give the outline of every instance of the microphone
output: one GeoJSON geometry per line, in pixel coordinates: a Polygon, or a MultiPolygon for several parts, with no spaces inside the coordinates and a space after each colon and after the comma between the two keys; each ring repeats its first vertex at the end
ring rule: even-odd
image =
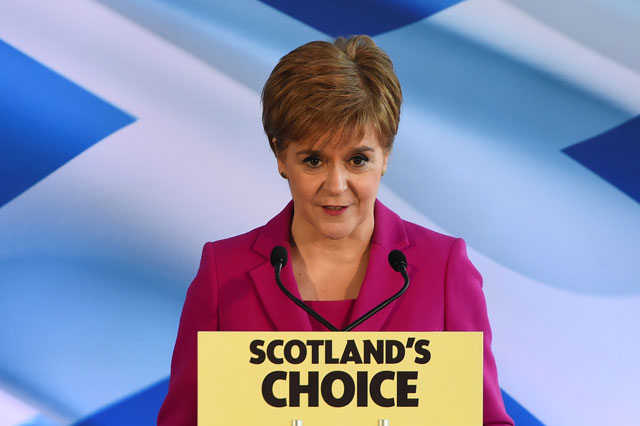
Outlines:
{"type": "MultiPolygon", "coordinates": [[[[389,263],[393,269],[397,271],[397,272],[401,272],[401,268],[404,268],[406,271],[407,265],[406,257],[402,251],[398,250],[392,250],[389,254],[388,259],[389,263]]],[[[285,265],[286,263],[286,250],[284,251],[285,259],[285,265]]]]}
{"type": "Polygon", "coordinates": [[[288,257],[287,252],[285,248],[281,246],[277,246],[271,251],[270,258],[270,263],[275,267],[277,263],[281,264],[280,268],[284,267],[287,263],[287,259],[288,257]]]}
{"type": "Polygon", "coordinates": [[[402,251],[398,250],[392,250],[387,257],[390,265],[395,271],[400,272],[404,279],[404,283],[401,289],[392,296],[379,304],[368,312],[347,326],[343,331],[350,331],[390,304],[392,302],[401,296],[408,288],[410,281],[407,271],[407,262],[406,257],[402,251]]]}
{"type": "Polygon", "coordinates": [[[307,305],[301,300],[296,297],[282,284],[280,276],[281,270],[286,264],[288,256],[285,248],[281,246],[276,246],[271,252],[270,257],[270,261],[275,270],[275,279],[279,287],[284,294],[295,303],[331,331],[339,331],[337,328],[307,305]]]}
{"type": "MultiPolygon", "coordinates": [[[[399,250],[393,250],[389,253],[388,260],[391,267],[402,275],[404,279],[404,283],[401,289],[392,296],[385,300],[363,315],[344,328],[342,331],[350,331],[365,321],[401,296],[408,288],[410,281],[407,272],[407,263],[406,256],[399,250]]],[[[270,257],[270,261],[275,270],[275,279],[282,292],[290,299],[328,329],[332,331],[341,331],[286,289],[282,283],[280,277],[281,269],[286,265],[288,256],[285,248],[281,246],[276,246],[271,252],[270,257]]]]}

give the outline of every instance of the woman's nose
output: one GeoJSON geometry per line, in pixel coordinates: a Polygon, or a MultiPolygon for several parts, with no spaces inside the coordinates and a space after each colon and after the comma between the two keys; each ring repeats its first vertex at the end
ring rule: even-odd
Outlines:
{"type": "Polygon", "coordinates": [[[341,166],[335,165],[328,167],[326,179],[324,185],[327,191],[333,194],[339,194],[343,192],[347,189],[348,185],[348,172],[341,166]]]}

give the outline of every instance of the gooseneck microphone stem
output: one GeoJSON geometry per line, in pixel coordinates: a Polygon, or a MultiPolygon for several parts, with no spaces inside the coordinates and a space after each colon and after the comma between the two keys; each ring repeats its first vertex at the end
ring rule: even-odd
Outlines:
{"type": "Polygon", "coordinates": [[[408,289],[409,285],[409,277],[406,270],[406,265],[401,265],[399,271],[402,275],[404,279],[404,283],[402,288],[396,293],[392,296],[379,304],[371,310],[360,317],[344,328],[343,331],[350,331],[368,319],[398,298],[408,289]]]}
{"type": "Polygon", "coordinates": [[[280,275],[283,267],[287,262],[287,253],[285,248],[281,246],[276,246],[271,253],[271,262],[275,269],[275,279],[282,292],[297,305],[322,324],[330,331],[350,331],[370,318],[398,298],[408,289],[410,280],[407,271],[407,263],[405,255],[400,250],[394,250],[389,253],[389,262],[392,268],[400,273],[404,279],[404,283],[401,289],[392,296],[385,300],[341,330],[340,330],[295,296],[282,284],[280,275]]]}
{"type": "Polygon", "coordinates": [[[331,331],[340,331],[336,327],[312,309],[307,306],[304,302],[294,296],[282,283],[280,277],[281,270],[283,266],[283,262],[277,262],[274,264],[275,270],[275,278],[277,283],[279,287],[284,293],[288,297],[295,303],[331,331]]]}

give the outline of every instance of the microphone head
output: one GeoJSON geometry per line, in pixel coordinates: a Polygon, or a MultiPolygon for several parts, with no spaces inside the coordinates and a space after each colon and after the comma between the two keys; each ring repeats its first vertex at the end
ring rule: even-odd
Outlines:
{"type": "Polygon", "coordinates": [[[270,262],[274,267],[277,263],[281,263],[283,268],[286,265],[288,256],[287,251],[284,247],[280,246],[277,246],[272,249],[270,256],[270,262]]]}
{"type": "Polygon", "coordinates": [[[407,262],[406,257],[402,251],[398,250],[392,250],[388,256],[388,260],[391,267],[396,271],[400,272],[402,267],[407,268],[407,262]]]}

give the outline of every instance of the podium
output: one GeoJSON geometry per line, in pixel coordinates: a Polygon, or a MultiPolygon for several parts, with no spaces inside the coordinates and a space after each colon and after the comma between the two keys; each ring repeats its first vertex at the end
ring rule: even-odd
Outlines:
{"type": "Polygon", "coordinates": [[[482,425],[483,340],[480,332],[198,332],[198,426],[266,425],[271,426],[326,426],[330,425],[373,426],[482,425]]]}

